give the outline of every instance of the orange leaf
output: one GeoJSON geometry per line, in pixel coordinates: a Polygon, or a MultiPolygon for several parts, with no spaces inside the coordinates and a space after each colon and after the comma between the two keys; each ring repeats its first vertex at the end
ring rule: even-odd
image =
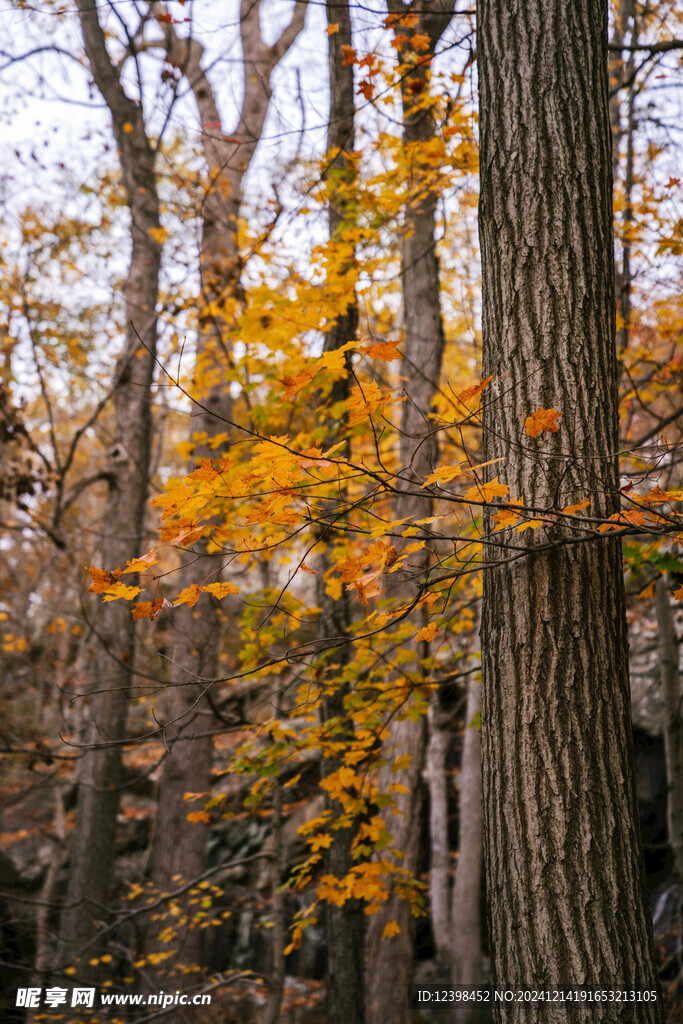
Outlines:
{"type": "Polygon", "coordinates": [[[133,617],[135,621],[143,618],[156,619],[164,603],[163,598],[159,598],[152,601],[137,602],[133,608],[133,617]]]}
{"type": "Polygon", "coordinates": [[[421,642],[419,641],[431,642],[437,634],[438,628],[436,623],[432,622],[427,626],[422,628],[416,633],[415,638],[416,641],[421,642]]]}
{"type": "Polygon", "coordinates": [[[187,815],[187,820],[192,823],[210,823],[211,819],[209,814],[205,811],[195,811],[197,812],[192,812],[187,815]]]}
{"type": "Polygon", "coordinates": [[[339,23],[332,23],[327,26],[326,33],[331,36],[339,32],[340,28],[339,23]]]}
{"type": "Polygon", "coordinates": [[[683,600],[683,585],[681,585],[673,594],[674,599],[681,600],[683,600]]]}
{"type": "Polygon", "coordinates": [[[411,41],[413,48],[417,51],[423,51],[429,49],[430,43],[430,39],[428,35],[421,33],[415,33],[412,37],[411,41]]]}
{"type": "Polygon", "coordinates": [[[572,505],[564,507],[561,511],[565,514],[570,515],[575,515],[579,511],[586,509],[590,503],[590,499],[586,498],[585,500],[577,504],[572,505]]]}
{"type": "Polygon", "coordinates": [[[553,433],[558,432],[559,428],[556,422],[563,414],[554,409],[540,409],[525,419],[525,428],[528,435],[535,439],[542,432],[548,432],[553,433]]]}
{"type": "Polygon", "coordinates": [[[397,351],[397,347],[400,343],[399,339],[394,341],[380,342],[373,344],[362,350],[365,354],[371,358],[375,358],[387,361],[393,361],[401,358],[401,354],[397,351]]]}
{"type": "Polygon", "coordinates": [[[602,524],[598,529],[598,532],[606,532],[613,529],[623,529],[630,525],[641,526],[645,524],[646,518],[646,513],[638,508],[627,511],[618,512],[609,517],[610,522],[602,524]]]}
{"type": "Polygon", "coordinates": [[[319,574],[316,570],[312,569],[303,562],[302,562],[299,567],[304,573],[319,575],[319,574]]]}
{"type": "Polygon", "coordinates": [[[386,924],[383,932],[382,939],[388,938],[400,934],[401,930],[400,926],[397,921],[393,920],[386,924]]]}
{"type": "Polygon", "coordinates": [[[472,386],[464,390],[457,395],[458,399],[462,402],[466,402],[480,393],[487,387],[495,375],[491,375],[480,383],[472,386]]]}
{"type": "Polygon", "coordinates": [[[342,45],[343,61],[343,65],[346,66],[354,64],[357,59],[357,55],[356,51],[352,46],[346,45],[342,45]]]}
{"type": "Polygon", "coordinates": [[[303,388],[317,373],[320,367],[311,367],[301,371],[292,377],[283,377],[280,382],[284,386],[283,398],[288,401],[303,388]]]}

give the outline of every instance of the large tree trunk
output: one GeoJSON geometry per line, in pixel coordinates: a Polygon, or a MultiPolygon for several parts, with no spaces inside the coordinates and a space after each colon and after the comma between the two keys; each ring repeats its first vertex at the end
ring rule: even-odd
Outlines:
{"type": "MultiPolygon", "coordinates": [[[[527,545],[527,557],[484,573],[482,736],[485,846],[493,984],[503,988],[658,989],[635,794],[620,541],[609,534],[569,545],[566,531],[557,527],[512,535],[516,546],[527,545]]],[[[504,458],[496,468],[514,496],[533,506],[557,508],[590,497],[592,515],[609,516],[618,508],[617,417],[611,155],[606,68],[607,0],[529,0],[524,4],[481,0],[477,3],[481,150],[480,238],[482,251],[484,375],[496,374],[483,406],[485,459],[504,458]],[[561,411],[560,431],[532,440],[523,433],[524,418],[541,406],[561,411]]],[[[576,1007],[568,1003],[496,1003],[497,1021],[575,1021],[576,1007]]],[[[661,1021],[661,1002],[591,1003],[590,1021],[661,1021]]],[[[490,548],[489,559],[502,559],[505,549],[490,548]]]]}
{"type": "MultiPolygon", "coordinates": [[[[344,61],[344,47],[352,46],[352,29],[348,2],[326,4],[328,26],[337,25],[339,30],[329,35],[330,106],[327,145],[332,173],[339,176],[341,188],[329,187],[329,239],[333,244],[350,224],[348,185],[353,181],[355,170],[351,154],[354,147],[355,107],[353,65],[344,61]]],[[[349,900],[340,907],[328,902],[325,907],[327,962],[327,1024],[365,1024],[363,937],[363,911],[358,900],[349,900]]],[[[345,700],[350,688],[337,681],[350,657],[350,647],[343,645],[333,652],[323,667],[321,714],[324,728],[334,731],[334,739],[353,738],[353,723],[345,709],[345,700]]],[[[349,598],[346,590],[336,601],[324,586],[325,573],[330,566],[328,541],[323,528],[318,581],[319,639],[347,636],[351,619],[349,598]]],[[[352,846],[358,824],[355,820],[332,832],[333,840],[325,855],[325,872],[343,879],[353,867],[352,846]]],[[[339,316],[325,337],[324,351],[333,351],[355,338],[358,322],[358,307],[353,295],[345,312],[339,316]]],[[[347,399],[349,394],[349,375],[336,382],[329,400],[333,406],[347,399]]],[[[324,776],[337,771],[343,762],[336,756],[322,759],[321,769],[324,776]]],[[[329,448],[338,441],[339,425],[329,422],[325,443],[329,448]]],[[[335,817],[342,813],[342,806],[326,793],[326,806],[335,817]]]]}
{"type": "MultiPolygon", "coordinates": [[[[434,236],[437,194],[424,188],[421,195],[407,203],[403,239],[402,268],[405,339],[402,371],[407,398],[402,407],[400,443],[401,475],[395,509],[395,519],[428,517],[432,499],[413,496],[436,463],[438,446],[428,416],[439,381],[444,340],[440,309],[438,264],[434,236]]],[[[411,990],[414,965],[414,920],[407,900],[393,891],[379,913],[372,915],[368,929],[367,984],[368,1017],[376,1024],[407,1024],[412,1019],[411,990]],[[393,920],[399,923],[400,933],[383,940],[384,927],[393,920]]],[[[380,776],[380,789],[385,792],[397,777],[391,769],[394,757],[410,756],[409,766],[397,776],[407,792],[395,795],[395,808],[384,813],[387,828],[393,835],[392,845],[403,854],[400,867],[414,874],[419,852],[422,782],[426,740],[425,721],[394,720],[387,739],[388,761],[380,776]]],[[[429,63],[421,60],[402,76],[403,138],[417,181],[425,174],[419,147],[431,139],[435,129],[431,113],[416,97],[425,97],[429,82],[429,63]]],[[[389,6],[395,18],[406,14],[419,16],[396,24],[396,33],[409,40],[414,32],[428,35],[431,54],[447,25],[453,4],[416,1],[406,8],[400,0],[392,0],[389,6]]],[[[409,599],[415,594],[413,581],[399,579],[391,594],[409,599]]],[[[428,644],[415,644],[415,677],[420,659],[428,655],[428,644]]],[[[410,61],[410,41],[402,43],[398,59],[410,61]]],[[[427,569],[429,555],[425,553],[423,568],[427,569]]],[[[416,621],[416,630],[424,623],[416,621]]]]}
{"type": "MultiPolygon", "coordinates": [[[[83,36],[91,73],[110,111],[121,162],[122,175],[131,216],[132,255],[124,288],[126,327],[125,345],[116,367],[115,415],[118,438],[110,453],[111,486],[102,539],[101,558],[104,567],[123,566],[140,552],[145,518],[152,425],[150,390],[154,375],[157,331],[156,309],[161,250],[153,234],[159,230],[159,204],[156,185],[155,154],[146,136],[141,107],[126,95],[108,55],[96,8],[87,0],[77,0],[83,36]]],[[[121,762],[120,742],[124,736],[135,653],[135,627],[128,602],[104,603],[97,616],[97,643],[86,742],[89,748],[81,760],[78,782],[78,797],[66,907],[60,924],[59,962],[73,959],[95,934],[101,921],[106,920],[114,856],[121,762]]],[[[125,580],[132,585],[136,581],[132,575],[125,580]]],[[[88,973],[82,966],[79,977],[88,973]]]]}

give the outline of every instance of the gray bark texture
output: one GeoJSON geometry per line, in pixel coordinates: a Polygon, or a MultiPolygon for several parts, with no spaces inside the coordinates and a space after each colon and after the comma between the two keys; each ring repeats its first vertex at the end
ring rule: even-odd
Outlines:
{"type": "MultiPolygon", "coordinates": [[[[352,46],[352,29],[348,2],[343,1],[326,4],[328,26],[339,26],[329,37],[330,108],[327,141],[327,152],[338,151],[329,168],[342,186],[340,190],[331,189],[328,219],[330,238],[333,242],[350,223],[349,198],[345,188],[354,181],[355,169],[350,154],[354,147],[355,109],[353,64],[344,64],[343,46],[352,46]]],[[[327,962],[326,992],[327,1024],[364,1024],[365,1015],[362,905],[356,900],[349,900],[341,907],[328,902],[325,907],[327,962]]],[[[342,645],[329,656],[322,668],[322,691],[321,712],[324,728],[337,738],[352,739],[354,726],[345,709],[345,699],[350,689],[337,681],[349,659],[350,646],[342,645]]],[[[323,524],[320,531],[321,547],[318,582],[318,604],[320,608],[318,632],[319,639],[347,637],[351,618],[349,596],[345,590],[337,601],[325,590],[324,579],[329,566],[329,538],[323,524]]],[[[333,842],[325,856],[325,871],[337,878],[344,878],[353,867],[352,844],[359,824],[355,820],[332,832],[333,842]]],[[[325,337],[324,351],[333,351],[355,338],[358,324],[358,306],[353,296],[345,313],[338,318],[325,337]]],[[[330,406],[346,400],[349,394],[349,375],[337,381],[329,398],[330,406]]],[[[337,756],[322,759],[321,772],[326,775],[338,770],[342,763],[337,756]]],[[[324,445],[331,447],[340,437],[339,423],[329,422],[324,445]]],[[[342,813],[342,806],[326,794],[326,806],[336,818],[342,813]]],[[[336,502],[329,509],[330,519],[335,518],[336,502]]],[[[345,497],[341,493],[339,499],[343,508],[345,497]]]]}
{"type": "MultiPolygon", "coordinates": [[[[482,953],[480,905],[481,901],[482,845],[481,737],[479,728],[473,723],[481,705],[481,684],[473,675],[468,681],[466,726],[459,784],[459,850],[452,904],[452,981],[454,985],[474,985],[481,983],[482,953]]],[[[472,1001],[456,1008],[457,1024],[471,1024],[478,1019],[480,1008],[472,1001]]]]}
{"type": "MultiPolygon", "coordinates": [[[[202,66],[204,49],[197,39],[178,39],[170,22],[165,27],[168,61],[182,71],[192,91],[203,128],[202,140],[208,183],[202,206],[202,232],[200,248],[201,289],[197,349],[197,378],[195,382],[190,435],[203,432],[207,438],[195,451],[195,458],[216,459],[221,453],[208,444],[218,433],[232,433],[233,405],[230,390],[232,355],[231,329],[234,324],[234,300],[242,301],[241,260],[237,239],[238,218],[243,197],[243,183],[260,138],[271,98],[271,75],[303,27],[306,4],[297,5],[289,24],[271,47],[263,42],[259,26],[260,4],[242,0],[240,11],[241,40],[244,58],[244,95],[238,128],[230,137],[224,132],[214,90],[202,66]],[[202,386],[201,373],[219,367],[220,379],[208,389],[202,386]]],[[[210,733],[218,724],[205,700],[196,701],[218,675],[222,618],[220,602],[205,594],[193,608],[182,604],[175,613],[172,685],[166,705],[168,752],[159,789],[151,879],[160,891],[168,890],[174,875],[190,880],[205,868],[207,826],[202,823],[189,824],[184,792],[208,792],[211,786],[212,740],[210,733]]],[[[207,556],[207,543],[202,538],[188,553],[181,574],[180,589],[220,579],[220,562],[207,556]]],[[[187,929],[170,968],[194,964],[201,968],[201,931],[187,929]]],[[[147,941],[148,952],[160,948],[155,934],[163,927],[158,922],[151,926],[147,941]]],[[[183,1011],[183,1020],[189,1020],[189,1011],[183,1011]]]]}
{"type": "Polygon", "coordinates": [[[429,884],[432,931],[438,960],[445,966],[449,963],[451,950],[450,879],[448,782],[446,772],[447,754],[450,736],[449,717],[441,707],[437,694],[429,710],[428,721],[429,734],[426,753],[425,776],[429,791],[429,809],[430,859],[429,884]]]}
{"type": "MultiPolygon", "coordinates": [[[[674,858],[674,867],[678,883],[683,894],[683,691],[679,663],[679,644],[666,577],[659,577],[656,586],[656,596],[658,616],[660,681],[663,716],[663,727],[667,784],[667,831],[674,858]]],[[[683,943],[679,952],[683,955],[683,943]]]]}
{"type": "MultiPolygon", "coordinates": [[[[439,275],[434,232],[438,195],[427,190],[407,204],[403,238],[402,271],[405,336],[402,371],[407,399],[403,404],[400,431],[400,461],[402,470],[395,507],[396,518],[429,516],[432,499],[413,495],[437,462],[438,444],[428,416],[438,386],[444,342],[439,295],[439,275]]],[[[414,961],[414,921],[407,901],[393,892],[378,914],[371,916],[368,928],[366,992],[368,1018],[375,1024],[408,1024],[412,1020],[411,995],[414,961]],[[386,923],[396,920],[402,931],[391,938],[381,939],[386,923]]],[[[401,867],[415,874],[419,849],[419,828],[422,800],[422,776],[426,745],[426,722],[405,720],[394,720],[387,739],[388,761],[380,776],[380,789],[384,790],[397,778],[409,791],[395,797],[395,811],[384,814],[387,827],[393,836],[392,845],[403,853],[401,867]],[[392,773],[391,762],[396,756],[411,756],[410,765],[397,776],[392,773]]],[[[435,128],[431,114],[415,100],[429,87],[429,60],[420,59],[402,78],[403,136],[405,147],[415,146],[415,174],[418,181],[423,172],[417,147],[432,138],[435,128]]],[[[415,0],[407,7],[399,0],[390,0],[389,11],[396,16],[409,12],[419,17],[414,25],[398,24],[395,31],[409,39],[414,32],[428,35],[430,42],[429,54],[433,53],[453,11],[453,3],[415,0]]],[[[414,581],[406,575],[397,582],[392,594],[409,600],[414,594],[414,581]]],[[[417,679],[419,659],[428,655],[427,645],[416,643],[414,675],[417,679]]],[[[420,565],[416,557],[411,574],[427,570],[429,555],[426,551],[420,565]]],[[[409,41],[399,51],[399,60],[406,60],[409,41]]],[[[417,616],[416,630],[424,623],[417,616]]]]}
{"type": "MultiPolygon", "coordinates": [[[[495,533],[502,546],[487,545],[487,558],[500,564],[484,570],[482,740],[485,850],[493,985],[508,988],[624,989],[657,992],[657,1002],[594,1003],[583,1008],[567,1003],[496,1003],[496,1022],[654,1021],[662,1020],[635,794],[623,581],[619,540],[607,534],[580,540],[566,528],[554,527],[518,534],[495,533]]],[[[503,458],[496,468],[514,496],[533,506],[560,508],[589,496],[593,515],[608,516],[618,509],[616,376],[611,147],[606,66],[607,0],[529,0],[525,3],[479,0],[477,5],[480,96],[480,237],[482,257],[484,375],[496,374],[484,402],[484,459],[503,458]],[[562,412],[559,431],[532,439],[524,433],[524,418],[541,407],[562,412]]]]}
{"type": "MultiPolygon", "coordinates": [[[[123,566],[141,552],[148,484],[152,423],[150,390],[154,374],[157,331],[156,311],[161,247],[150,232],[160,227],[154,152],[146,135],[141,107],[128,97],[111,62],[95,5],[86,0],[77,1],[86,53],[93,78],[110,111],[131,218],[132,253],[124,288],[126,327],[125,345],[117,363],[114,405],[118,438],[111,451],[109,504],[103,526],[101,561],[105,567],[123,566]]],[[[78,782],[78,797],[66,907],[60,922],[59,963],[73,960],[96,933],[100,923],[107,919],[113,864],[121,766],[121,746],[106,746],[107,741],[120,742],[124,735],[135,656],[135,627],[128,602],[107,602],[98,609],[96,650],[86,743],[90,747],[81,760],[78,782]]],[[[89,968],[82,966],[78,977],[85,976],[89,968]]],[[[133,574],[125,582],[135,585],[133,574]]],[[[86,960],[95,954],[92,946],[86,960]]]]}

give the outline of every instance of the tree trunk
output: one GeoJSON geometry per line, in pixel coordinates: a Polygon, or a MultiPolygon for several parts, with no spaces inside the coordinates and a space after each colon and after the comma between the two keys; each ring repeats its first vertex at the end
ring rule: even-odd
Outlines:
{"type": "MultiPolygon", "coordinates": [[[[337,152],[329,167],[341,178],[342,189],[330,188],[328,221],[330,241],[334,242],[349,224],[348,196],[344,190],[353,180],[356,171],[350,155],[354,146],[355,110],[353,64],[345,63],[343,47],[352,45],[352,29],[348,2],[326,5],[328,25],[339,26],[329,37],[330,108],[327,143],[328,153],[337,152]]],[[[327,901],[325,908],[327,963],[327,1024],[365,1024],[363,938],[363,912],[358,900],[348,900],[341,907],[327,901]]],[[[344,709],[349,688],[337,681],[349,659],[350,647],[342,646],[331,654],[323,669],[321,715],[324,728],[334,729],[336,739],[353,737],[353,722],[344,709]]],[[[351,619],[348,595],[345,590],[337,601],[325,590],[324,579],[329,563],[329,549],[323,528],[322,545],[318,577],[319,639],[347,636],[351,619]]],[[[353,867],[352,845],[359,823],[354,819],[344,827],[332,831],[333,843],[325,852],[325,872],[343,879],[353,867]]],[[[356,337],[359,309],[352,295],[346,312],[338,318],[325,337],[324,351],[333,351],[356,337]]],[[[349,379],[348,375],[336,382],[329,400],[331,406],[346,400],[349,394],[349,379]]],[[[321,760],[322,775],[328,775],[338,770],[342,763],[338,756],[321,760]]],[[[325,443],[329,448],[338,440],[339,426],[329,422],[325,443]]],[[[342,806],[326,793],[326,807],[335,817],[342,813],[342,806]]]]}
{"type": "MultiPolygon", "coordinates": [[[[437,194],[423,188],[422,194],[407,203],[403,237],[402,270],[405,336],[403,366],[407,399],[403,404],[400,431],[400,464],[402,469],[395,509],[395,519],[428,517],[432,499],[413,496],[437,462],[438,446],[428,416],[439,381],[444,340],[440,307],[438,262],[434,237],[437,194]]],[[[393,891],[379,912],[371,917],[368,929],[367,984],[368,1015],[373,1024],[409,1024],[412,1018],[411,991],[414,966],[414,920],[407,900],[393,891]],[[384,927],[393,920],[399,923],[400,933],[383,940],[384,927]]],[[[391,752],[380,774],[380,790],[384,793],[397,778],[408,791],[395,796],[395,807],[384,814],[386,826],[393,836],[392,846],[404,854],[399,866],[414,875],[417,865],[422,797],[422,775],[426,743],[425,721],[393,721],[386,743],[391,752]],[[392,761],[399,756],[409,756],[409,766],[397,776],[392,770],[392,761]]],[[[433,137],[435,128],[430,110],[420,102],[429,92],[429,64],[423,58],[401,77],[404,146],[411,154],[416,184],[425,172],[419,148],[433,137]]],[[[453,5],[415,0],[406,8],[400,0],[391,0],[390,10],[395,17],[410,15],[405,23],[397,22],[395,31],[409,41],[402,43],[398,59],[412,63],[410,41],[414,32],[428,36],[431,54],[447,26],[453,5]]],[[[412,580],[398,580],[391,596],[414,597],[412,580]]],[[[415,677],[420,659],[428,655],[428,644],[415,644],[415,677]]],[[[429,554],[425,553],[422,566],[427,569],[429,554]]],[[[416,621],[416,631],[424,623],[416,621]]]]}
{"type": "MultiPolygon", "coordinates": [[[[260,3],[241,2],[240,21],[244,63],[244,93],[239,124],[234,135],[226,138],[212,85],[202,67],[203,47],[197,40],[177,38],[171,21],[164,23],[168,60],[183,71],[193,93],[202,126],[202,141],[209,185],[202,206],[202,235],[200,249],[201,289],[194,398],[190,434],[204,435],[205,441],[195,449],[195,458],[217,459],[221,452],[208,443],[220,433],[230,433],[233,407],[230,391],[230,369],[235,306],[241,304],[241,262],[237,234],[243,182],[260,139],[270,100],[270,80],[273,70],[291,46],[304,24],[305,6],[298,7],[275,45],[264,45],[259,28],[260,3]],[[202,382],[202,373],[219,378],[207,388],[202,382]]],[[[159,791],[152,873],[154,886],[164,892],[175,874],[188,880],[199,875],[205,867],[207,826],[187,822],[186,792],[207,792],[211,787],[212,739],[207,733],[217,724],[207,707],[190,710],[206,683],[218,676],[222,618],[219,603],[205,594],[193,608],[183,604],[177,611],[172,687],[166,709],[169,728],[170,753],[165,761],[159,791]]],[[[221,565],[207,556],[207,541],[202,538],[194,545],[182,569],[182,588],[216,579],[221,565]]],[[[187,928],[178,947],[178,965],[201,967],[201,931],[187,928]]],[[[157,934],[162,926],[151,924],[146,942],[148,951],[159,949],[157,934]]]]}
{"type": "Polygon", "coordinates": [[[663,726],[667,787],[667,831],[674,859],[674,868],[679,889],[678,979],[673,991],[680,1001],[683,997],[683,693],[679,663],[679,646],[666,578],[662,576],[657,580],[656,591],[659,633],[660,682],[663,713],[663,726]]]}
{"type": "MultiPolygon", "coordinates": [[[[627,659],[627,637],[619,539],[607,533],[570,545],[568,531],[557,526],[513,535],[515,554],[525,544],[528,556],[484,572],[482,735],[485,850],[493,985],[500,988],[569,988],[658,991],[635,792],[627,659]]],[[[496,374],[484,402],[484,459],[503,458],[496,468],[514,496],[535,507],[557,508],[590,497],[592,515],[608,516],[618,509],[616,374],[611,152],[606,70],[607,0],[529,0],[524,4],[480,0],[477,5],[481,156],[480,236],[482,253],[484,375],[496,374]],[[559,431],[532,440],[523,433],[524,418],[542,406],[563,413],[559,431]]],[[[496,1021],[575,1021],[577,1009],[570,1003],[495,1003],[496,1021]]],[[[661,1002],[592,1003],[590,1021],[661,1021],[661,1002]]],[[[487,549],[487,560],[503,560],[506,534],[498,533],[504,546],[487,549]]]]}
{"type": "MultiPolygon", "coordinates": [[[[481,684],[473,676],[469,678],[465,733],[459,787],[459,850],[452,906],[452,981],[454,985],[476,985],[480,983],[482,954],[480,908],[481,896],[482,837],[481,746],[480,730],[476,720],[481,704],[481,684]]],[[[473,1001],[458,1006],[456,1016],[459,1024],[469,1024],[478,1019],[480,1008],[473,1001]]]]}
{"type": "MultiPolygon", "coordinates": [[[[157,332],[156,309],[161,250],[153,234],[159,230],[159,203],[156,189],[155,154],[146,135],[141,108],[126,95],[108,55],[96,8],[87,0],[77,0],[89,68],[111,114],[131,218],[132,254],[124,288],[126,328],[125,346],[116,366],[117,386],[114,397],[117,441],[110,451],[111,486],[100,554],[104,567],[122,566],[140,553],[145,518],[152,423],[150,390],[154,374],[157,332]]],[[[81,761],[69,883],[60,927],[59,962],[73,960],[106,918],[113,869],[121,760],[120,742],[124,736],[135,654],[135,626],[128,602],[105,603],[98,609],[97,628],[98,638],[86,741],[89,749],[81,761]]],[[[85,976],[89,969],[81,967],[79,977],[85,976]]],[[[133,574],[125,582],[135,584],[133,574]]]]}
{"type": "Polygon", "coordinates": [[[428,716],[428,729],[429,735],[426,754],[425,775],[429,791],[429,840],[430,860],[429,885],[432,930],[438,961],[445,966],[449,963],[451,947],[449,835],[448,790],[446,768],[446,760],[450,733],[448,728],[449,718],[440,705],[439,695],[436,694],[428,716]]]}

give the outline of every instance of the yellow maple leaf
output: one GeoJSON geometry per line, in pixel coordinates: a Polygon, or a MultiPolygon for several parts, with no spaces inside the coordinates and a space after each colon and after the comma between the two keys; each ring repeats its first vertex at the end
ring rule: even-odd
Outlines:
{"type": "Polygon", "coordinates": [[[343,765],[338,771],[332,773],[322,780],[320,784],[322,788],[328,791],[332,799],[339,799],[344,790],[348,788],[353,784],[358,788],[359,778],[352,768],[343,765]]]}
{"type": "Polygon", "coordinates": [[[529,529],[535,530],[544,524],[544,520],[540,519],[530,519],[517,527],[515,532],[519,533],[529,529]]]}
{"type": "Polygon", "coordinates": [[[202,592],[207,592],[219,600],[230,594],[235,594],[239,593],[239,587],[230,582],[216,582],[210,584],[204,585],[200,588],[202,592]]]}
{"type": "Polygon", "coordinates": [[[463,496],[465,500],[489,503],[494,497],[504,497],[508,495],[509,491],[508,485],[501,483],[497,475],[492,481],[468,489],[463,496]]]}
{"type": "Polygon", "coordinates": [[[426,487],[433,483],[437,483],[442,484],[450,481],[457,476],[462,474],[462,468],[461,464],[438,467],[434,472],[429,475],[421,486],[426,487]]]}
{"type": "Polygon", "coordinates": [[[139,572],[144,572],[151,565],[156,564],[157,560],[156,556],[157,550],[156,548],[141,556],[128,562],[126,567],[123,571],[123,574],[139,572]]]}
{"type": "Polygon", "coordinates": [[[117,582],[106,591],[103,600],[106,602],[120,599],[131,600],[140,593],[141,588],[137,586],[127,586],[121,582],[117,582]]]}
{"type": "Polygon", "coordinates": [[[183,589],[173,603],[175,606],[186,603],[191,607],[195,605],[197,602],[201,593],[200,587],[196,584],[193,584],[189,587],[183,589]]]}
{"type": "Polygon", "coordinates": [[[558,432],[559,428],[556,422],[563,414],[554,409],[545,409],[541,408],[525,419],[525,430],[530,437],[535,438],[542,432],[548,432],[553,433],[558,432]]]}
{"type": "Polygon", "coordinates": [[[312,850],[316,852],[321,849],[326,849],[330,847],[333,841],[332,836],[327,833],[320,833],[309,839],[309,844],[312,850]]]}
{"type": "Polygon", "coordinates": [[[494,514],[492,518],[494,523],[496,524],[492,532],[496,532],[502,529],[516,525],[520,518],[520,514],[512,509],[508,508],[504,508],[494,514]]]}
{"type": "Polygon", "coordinates": [[[376,381],[365,381],[362,386],[355,386],[346,404],[349,426],[352,426],[371,416],[375,412],[388,404],[406,400],[403,398],[390,398],[383,395],[376,381]]]}
{"type": "Polygon", "coordinates": [[[401,928],[397,921],[393,920],[385,925],[383,932],[382,939],[389,938],[394,936],[400,934],[401,928]]]}
{"type": "Polygon", "coordinates": [[[427,626],[422,628],[416,633],[415,638],[416,641],[421,642],[419,641],[431,642],[437,634],[438,630],[436,623],[432,622],[427,626]]]}
{"type": "Polygon", "coordinates": [[[91,577],[91,584],[87,592],[98,593],[105,593],[111,586],[117,582],[121,574],[115,574],[103,569],[100,569],[94,566],[90,566],[86,568],[91,577]]]}

